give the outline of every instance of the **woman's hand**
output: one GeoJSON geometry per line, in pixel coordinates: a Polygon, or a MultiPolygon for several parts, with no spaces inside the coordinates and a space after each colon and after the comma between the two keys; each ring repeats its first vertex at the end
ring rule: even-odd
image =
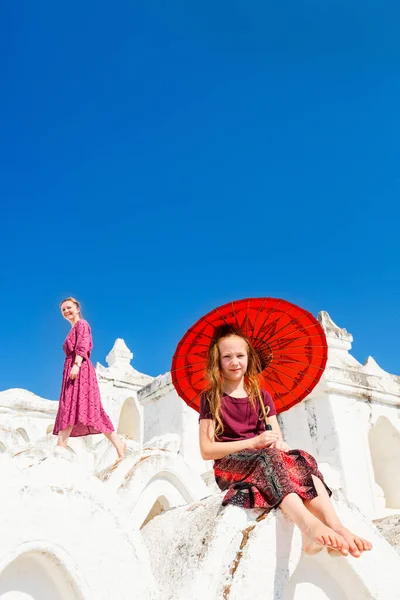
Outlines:
{"type": "Polygon", "coordinates": [[[79,372],[80,367],[78,365],[74,364],[71,369],[70,375],[70,379],[73,380],[76,378],[79,372]]]}
{"type": "Polygon", "coordinates": [[[279,441],[279,437],[277,432],[269,430],[264,432],[257,436],[252,439],[252,449],[260,449],[272,446],[279,441]]]}

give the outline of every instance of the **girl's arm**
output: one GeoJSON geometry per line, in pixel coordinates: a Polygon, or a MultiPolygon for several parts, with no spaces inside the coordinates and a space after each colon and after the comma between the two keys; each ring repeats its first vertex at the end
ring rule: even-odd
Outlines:
{"type": "Polygon", "coordinates": [[[237,452],[246,449],[259,449],[270,446],[279,440],[278,432],[274,431],[266,431],[259,435],[249,439],[232,442],[219,442],[215,441],[215,424],[213,420],[209,419],[201,419],[199,429],[199,439],[201,455],[204,460],[214,460],[223,458],[229,454],[237,452]]]}
{"type": "Polygon", "coordinates": [[[273,431],[274,432],[278,435],[278,439],[271,445],[276,448],[285,451],[287,451],[291,449],[286,442],[284,442],[281,430],[276,416],[274,415],[275,416],[270,416],[268,419],[273,431]]]}
{"type": "Polygon", "coordinates": [[[272,431],[276,432],[278,435],[278,439],[282,441],[283,441],[283,437],[282,434],[276,415],[274,415],[267,418],[272,428],[272,431]]]}

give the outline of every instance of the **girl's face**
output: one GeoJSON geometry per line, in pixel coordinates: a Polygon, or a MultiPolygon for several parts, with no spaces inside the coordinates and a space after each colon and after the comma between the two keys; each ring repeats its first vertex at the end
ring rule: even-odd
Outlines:
{"type": "Polygon", "coordinates": [[[247,343],[240,337],[233,335],[221,340],[218,345],[220,365],[220,370],[222,375],[225,380],[234,381],[239,381],[244,377],[247,370],[248,360],[247,343]]]}
{"type": "Polygon", "coordinates": [[[79,318],[79,310],[75,303],[71,301],[65,301],[61,306],[61,312],[63,317],[67,320],[71,322],[72,321],[73,322],[78,316],[79,318]]]}

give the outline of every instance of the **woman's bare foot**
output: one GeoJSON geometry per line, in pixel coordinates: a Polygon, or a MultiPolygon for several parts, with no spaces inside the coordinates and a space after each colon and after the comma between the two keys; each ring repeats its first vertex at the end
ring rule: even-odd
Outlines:
{"type": "Polygon", "coordinates": [[[346,540],[339,534],[332,529],[322,523],[318,522],[302,532],[303,542],[303,547],[305,554],[314,555],[320,552],[325,547],[328,549],[332,549],[341,555],[348,556],[349,550],[349,546],[346,540]]]}
{"type": "Polygon", "coordinates": [[[120,443],[117,448],[118,458],[121,459],[124,457],[126,448],[127,446],[125,442],[121,439],[120,443]]]}
{"type": "Polygon", "coordinates": [[[363,551],[368,551],[372,549],[372,543],[354,534],[349,530],[341,525],[341,526],[333,528],[335,532],[344,538],[347,543],[349,548],[349,552],[352,556],[357,558],[360,557],[363,551]]]}
{"type": "Polygon", "coordinates": [[[113,432],[104,434],[108,440],[112,443],[116,450],[118,455],[118,461],[119,461],[124,457],[125,451],[127,446],[124,440],[114,431],[113,432]]]}

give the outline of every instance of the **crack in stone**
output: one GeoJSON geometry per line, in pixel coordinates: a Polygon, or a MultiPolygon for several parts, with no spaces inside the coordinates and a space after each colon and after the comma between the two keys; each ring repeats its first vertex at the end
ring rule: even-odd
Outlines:
{"type": "MultiPolygon", "coordinates": [[[[243,537],[239,548],[233,561],[229,571],[232,580],[237,569],[240,563],[243,556],[243,550],[247,544],[249,539],[250,534],[256,526],[255,524],[241,531],[243,537]]],[[[223,600],[228,600],[230,594],[232,582],[228,585],[224,586],[223,593],[223,600]]]]}

